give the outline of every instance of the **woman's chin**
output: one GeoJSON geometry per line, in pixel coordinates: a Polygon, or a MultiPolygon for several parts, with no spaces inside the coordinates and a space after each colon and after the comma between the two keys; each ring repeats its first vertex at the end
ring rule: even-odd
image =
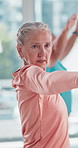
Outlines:
{"type": "Polygon", "coordinates": [[[46,68],[46,64],[37,63],[36,65],[43,69],[44,71],[46,68]]]}

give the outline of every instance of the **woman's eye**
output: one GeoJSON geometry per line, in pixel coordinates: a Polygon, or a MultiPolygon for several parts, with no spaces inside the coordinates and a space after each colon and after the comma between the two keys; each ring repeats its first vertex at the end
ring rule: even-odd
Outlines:
{"type": "Polygon", "coordinates": [[[32,48],[38,48],[38,46],[37,45],[33,45],[32,48]]]}
{"type": "Polygon", "coordinates": [[[45,47],[48,48],[50,47],[50,44],[46,44],[45,47]]]}

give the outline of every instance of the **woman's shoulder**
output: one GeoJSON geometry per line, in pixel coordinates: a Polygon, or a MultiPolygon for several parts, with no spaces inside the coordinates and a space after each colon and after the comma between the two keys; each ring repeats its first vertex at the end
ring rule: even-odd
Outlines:
{"type": "Polygon", "coordinates": [[[39,66],[33,65],[26,65],[20,68],[20,69],[22,73],[25,71],[32,71],[35,70],[33,71],[38,70],[42,70],[39,66]]]}

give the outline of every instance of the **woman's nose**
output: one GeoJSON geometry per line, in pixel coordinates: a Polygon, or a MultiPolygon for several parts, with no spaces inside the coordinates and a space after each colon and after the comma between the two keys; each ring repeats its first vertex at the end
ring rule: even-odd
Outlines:
{"type": "Polygon", "coordinates": [[[44,47],[41,47],[39,51],[39,56],[44,56],[45,55],[45,51],[46,52],[44,47]]]}

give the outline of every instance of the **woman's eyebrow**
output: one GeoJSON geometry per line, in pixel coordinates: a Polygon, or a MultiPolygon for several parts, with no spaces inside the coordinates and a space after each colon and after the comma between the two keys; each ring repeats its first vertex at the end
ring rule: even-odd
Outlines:
{"type": "Polygon", "coordinates": [[[53,42],[47,42],[45,43],[51,44],[53,42]]]}
{"type": "Polygon", "coordinates": [[[41,43],[35,42],[30,43],[33,44],[39,44],[41,43]]]}

